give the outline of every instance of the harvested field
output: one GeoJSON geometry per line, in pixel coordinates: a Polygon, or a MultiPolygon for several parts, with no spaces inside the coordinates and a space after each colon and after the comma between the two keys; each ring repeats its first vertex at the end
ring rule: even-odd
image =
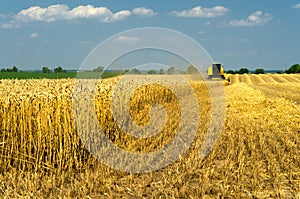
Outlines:
{"type": "MultiPolygon", "coordinates": [[[[251,77],[253,83],[249,83],[245,78],[240,80],[244,80],[243,82],[255,89],[259,90],[270,97],[284,98],[296,103],[300,106],[300,96],[299,91],[300,87],[299,82],[300,75],[296,74],[265,74],[263,75],[235,75],[235,79],[236,78],[238,78],[236,76],[240,76],[240,78],[243,76],[247,76],[251,77]]],[[[235,83],[230,83],[233,84],[235,83]]]]}
{"type": "MultiPolygon", "coordinates": [[[[300,198],[300,114],[299,75],[232,75],[230,85],[225,87],[226,100],[225,102],[226,116],[223,129],[212,150],[206,157],[200,158],[199,153],[211,119],[210,115],[212,106],[208,88],[216,89],[220,86],[212,82],[208,86],[202,81],[192,81],[191,84],[198,102],[200,117],[196,135],[189,148],[173,163],[161,169],[147,173],[131,173],[115,170],[102,163],[91,154],[80,138],[78,130],[75,125],[72,102],[75,79],[49,80],[1,80],[0,85],[0,127],[1,131],[0,152],[0,196],[10,198],[30,197],[37,198],[65,197],[118,198],[277,198],[300,198]]],[[[104,130],[106,137],[115,145],[126,150],[140,153],[158,150],[175,137],[180,121],[180,111],[176,95],[164,87],[153,85],[139,88],[131,100],[131,115],[137,123],[143,125],[149,122],[149,108],[152,103],[158,103],[164,107],[169,118],[164,129],[151,139],[135,138],[124,133],[116,124],[110,108],[113,90],[120,78],[112,78],[99,81],[95,95],[95,109],[99,124],[104,130]]],[[[178,83],[176,85],[184,96],[191,96],[185,87],[178,83]]]]}

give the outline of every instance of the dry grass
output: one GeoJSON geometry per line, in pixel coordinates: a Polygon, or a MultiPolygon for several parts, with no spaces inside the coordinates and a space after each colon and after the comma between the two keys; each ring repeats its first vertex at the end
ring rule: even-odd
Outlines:
{"type": "MultiPolygon", "coordinates": [[[[70,79],[60,80],[2,80],[0,84],[0,110],[1,114],[0,123],[1,134],[0,147],[0,193],[1,197],[16,198],[24,197],[41,198],[57,197],[126,198],[221,198],[300,198],[300,111],[297,107],[299,103],[299,86],[294,83],[281,83],[286,81],[297,80],[298,76],[292,78],[282,77],[278,75],[270,77],[276,81],[267,83],[254,79],[261,76],[243,76],[235,75],[231,80],[231,85],[226,87],[226,119],[223,131],[211,153],[202,160],[199,156],[199,152],[210,118],[209,114],[211,106],[209,95],[206,85],[201,82],[191,82],[198,98],[201,116],[199,127],[196,137],[188,151],[181,156],[176,162],[160,170],[149,173],[139,174],[130,174],[112,169],[96,160],[84,147],[80,140],[74,125],[72,110],[72,96],[74,81],[70,79]],[[245,79],[246,83],[238,83],[245,79]],[[251,85],[245,84],[251,80],[251,85]]],[[[144,95],[142,102],[133,96],[131,113],[140,124],[147,124],[149,118],[144,117],[149,107],[149,103],[157,102],[163,104],[170,116],[170,125],[154,138],[150,139],[136,139],[125,134],[114,123],[109,107],[112,90],[118,79],[107,79],[100,82],[98,86],[99,95],[96,99],[96,107],[99,123],[105,130],[106,134],[114,144],[125,149],[135,151],[147,151],[156,150],[169,141],[174,135],[173,131],[167,131],[176,129],[176,123],[178,116],[176,97],[167,89],[155,86],[150,87],[147,92],[142,87],[135,95],[144,95]],[[152,93],[153,99],[147,99],[146,92],[152,93]],[[140,109],[134,105],[142,103],[144,108],[140,109]]]]}

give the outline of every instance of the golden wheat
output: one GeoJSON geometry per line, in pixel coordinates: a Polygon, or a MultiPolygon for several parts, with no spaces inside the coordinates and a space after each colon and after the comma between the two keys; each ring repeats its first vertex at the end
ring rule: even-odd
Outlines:
{"type": "MultiPolygon", "coordinates": [[[[112,169],[98,161],[90,154],[81,140],[73,118],[72,99],[75,80],[70,79],[54,80],[0,80],[0,127],[1,131],[0,150],[0,196],[9,198],[24,197],[44,198],[55,197],[132,198],[213,198],[221,197],[234,198],[300,198],[300,108],[299,86],[293,82],[285,83],[300,78],[295,76],[268,75],[268,81],[272,77],[274,81],[264,82],[260,75],[232,75],[231,85],[226,87],[226,118],[223,131],[212,151],[206,158],[200,158],[199,152],[210,121],[211,101],[207,85],[202,81],[192,81],[191,85],[197,97],[201,115],[196,136],[190,148],[171,165],[154,172],[141,174],[132,174],[112,169]]],[[[131,114],[135,121],[141,125],[147,124],[149,120],[148,110],[152,103],[159,103],[164,106],[169,117],[166,128],[151,139],[137,139],[121,131],[116,124],[110,106],[114,88],[120,78],[113,78],[99,81],[97,91],[94,95],[97,118],[107,137],[118,147],[135,152],[147,152],[157,150],[170,141],[176,133],[180,113],[176,97],[170,90],[155,84],[138,88],[132,97],[131,105],[131,114]]],[[[185,93],[186,88],[177,82],[177,87],[185,93]]],[[[208,88],[214,88],[215,84],[212,81],[208,88]]]]}

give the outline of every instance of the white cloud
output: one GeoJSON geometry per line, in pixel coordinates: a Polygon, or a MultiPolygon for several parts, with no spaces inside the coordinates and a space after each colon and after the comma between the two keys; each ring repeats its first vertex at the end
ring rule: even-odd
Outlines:
{"type": "Polygon", "coordinates": [[[118,36],[115,40],[117,42],[135,42],[139,40],[139,38],[137,37],[133,37],[123,36],[122,35],[118,36]]]}
{"type": "Polygon", "coordinates": [[[1,24],[0,28],[1,27],[3,29],[8,29],[16,27],[12,24],[6,23],[5,24],[1,24]]]}
{"type": "Polygon", "coordinates": [[[6,23],[0,24],[0,28],[3,29],[9,29],[16,28],[20,28],[20,25],[18,24],[13,20],[10,21],[6,23]]]}
{"type": "Polygon", "coordinates": [[[228,23],[232,26],[249,26],[247,27],[260,26],[266,24],[272,19],[271,15],[268,13],[264,13],[261,11],[257,11],[253,13],[246,19],[236,20],[229,21],[231,22],[228,23]]]}
{"type": "Polygon", "coordinates": [[[116,13],[110,15],[104,18],[105,19],[101,21],[105,22],[111,22],[118,21],[130,16],[131,14],[131,12],[127,10],[124,10],[120,11],[116,13]]]}
{"type": "Polygon", "coordinates": [[[203,8],[200,6],[199,6],[192,8],[192,9],[180,11],[172,11],[170,14],[174,16],[181,17],[191,17],[208,18],[213,18],[225,15],[229,10],[228,8],[221,6],[216,6],[212,8],[203,8]]]}
{"type": "Polygon", "coordinates": [[[21,10],[15,17],[16,20],[22,22],[36,21],[49,22],[53,22],[57,20],[65,18],[69,10],[69,7],[66,5],[56,4],[58,5],[52,5],[46,8],[42,8],[38,6],[34,6],[24,10],[21,10]]]}
{"type": "Polygon", "coordinates": [[[291,8],[299,9],[300,7],[300,3],[295,5],[291,8]]]}
{"type": "Polygon", "coordinates": [[[200,31],[197,33],[201,34],[205,34],[207,32],[205,31],[200,31]]]}
{"type": "Polygon", "coordinates": [[[121,20],[131,15],[131,12],[127,10],[122,10],[115,13],[111,12],[107,7],[95,7],[91,5],[81,6],[83,5],[70,9],[67,5],[61,4],[53,5],[48,7],[44,8],[38,6],[34,6],[27,9],[21,11],[15,15],[15,19],[20,22],[38,21],[51,23],[60,20],[64,20],[85,19],[89,19],[94,18],[99,19],[103,22],[112,22],[116,21],[121,20]]]}
{"type": "Polygon", "coordinates": [[[140,8],[136,8],[132,10],[132,13],[135,15],[137,15],[145,17],[149,17],[157,15],[156,11],[155,13],[152,9],[150,9],[143,7],[138,7],[140,8]]]}
{"type": "Polygon", "coordinates": [[[112,15],[112,13],[108,8],[104,7],[95,7],[91,5],[86,5],[88,6],[79,6],[69,11],[66,17],[66,18],[70,19],[87,18],[91,18],[100,17],[102,16],[107,17],[112,15]]]}
{"type": "Polygon", "coordinates": [[[32,33],[31,35],[30,33],[30,38],[34,39],[35,38],[39,37],[39,34],[37,33],[32,33]]]}

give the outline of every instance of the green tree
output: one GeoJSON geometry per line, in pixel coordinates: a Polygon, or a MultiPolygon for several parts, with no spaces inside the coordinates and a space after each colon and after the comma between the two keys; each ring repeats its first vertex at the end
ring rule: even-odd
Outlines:
{"type": "Polygon", "coordinates": [[[58,68],[54,68],[54,72],[57,73],[65,72],[67,71],[63,70],[61,66],[56,67],[58,68]]]}
{"type": "Polygon", "coordinates": [[[171,75],[176,73],[176,69],[174,67],[170,67],[169,69],[168,67],[167,74],[171,75]]]}
{"type": "Polygon", "coordinates": [[[292,73],[300,73],[300,65],[298,64],[293,64],[289,69],[285,71],[285,72],[289,74],[292,73]]]}
{"type": "Polygon", "coordinates": [[[18,72],[18,68],[15,66],[13,66],[11,70],[11,72],[18,72]]]}
{"type": "Polygon", "coordinates": [[[161,68],[159,72],[159,74],[165,74],[165,73],[164,69],[161,68]]]}
{"type": "Polygon", "coordinates": [[[93,72],[103,72],[104,68],[103,66],[98,66],[97,68],[93,69],[93,72]]]}
{"type": "Polygon", "coordinates": [[[148,70],[147,73],[150,74],[156,74],[156,70],[152,69],[150,70],[148,70]]]}
{"type": "Polygon", "coordinates": [[[198,73],[198,71],[195,67],[191,65],[191,66],[188,67],[187,72],[190,74],[198,73]]]}
{"type": "Polygon", "coordinates": [[[257,74],[264,74],[265,73],[264,69],[260,68],[256,69],[254,73],[257,74]]]}
{"type": "Polygon", "coordinates": [[[17,67],[15,66],[11,67],[13,68],[1,69],[1,72],[18,72],[19,71],[17,67]]]}
{"type": "Polygon", "coordinates": [[[51,72],[49,68],[47,67],[42,67],[42,72],[45,73],[50,73],[51,72]]]}
{"type": "Polygon", "coordinates": [[[133,74],[141,74],[140,70],[139,70],[135,68],[134,68],[130,70],[130,73],[133,74]]]}
{"type": "Polygon", "coordinates": [[[249,72],[250,71],[246,68],[242,68],[237,72],[240,74],[248,74],[249,72]]]}
{"type": "Polygon", "coordinates": [[[229,70],[225,72],[228,74],[236,74],[236,72],[232,70],[229,70]]]}

